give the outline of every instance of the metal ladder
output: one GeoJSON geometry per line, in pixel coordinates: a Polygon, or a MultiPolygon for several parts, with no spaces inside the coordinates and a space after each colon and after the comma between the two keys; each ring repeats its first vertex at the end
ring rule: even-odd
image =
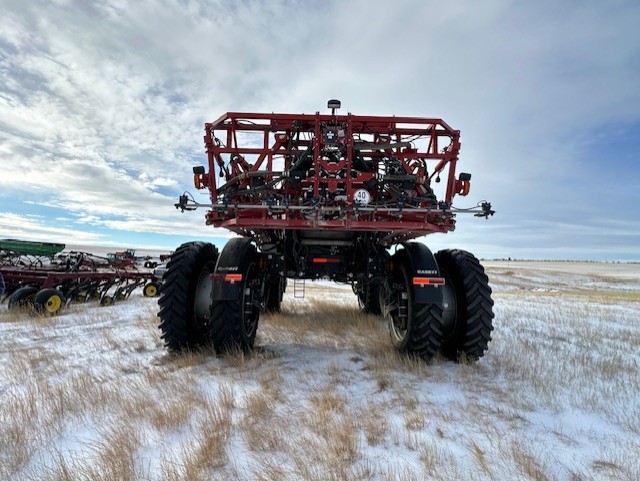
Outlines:
{"type": "Polygon", "coordinates": [[[295,278],[294,281],[294,298],[304,298],[305,296],[305,279],[301,279],[295,278]]]}

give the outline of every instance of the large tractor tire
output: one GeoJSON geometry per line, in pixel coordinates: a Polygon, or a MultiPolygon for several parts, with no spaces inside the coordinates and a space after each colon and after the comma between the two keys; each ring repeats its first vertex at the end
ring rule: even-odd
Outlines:
{"type": "Polygon", "coordinates": [[[207,344],[211,340],[207,337],[210,311],[212,282],[211,275],[214,271],[218,255],[217,249],[211,243],[197,242],[190,242],[182,245],[173,253],[167,265],[167,269],[163,276],[163,281],[159,288],[159,313],[161,336],[167,348],[172,351],[180,351],[194,348],[207,344]]]}
{"type": "Polygon", "coordinates": [[[13,292],[9,298],[8,305],[8,310],[29,309],[34,307],[35,296],[38,291],[36,287],[29,286],[25,286],[20,288],[13,292]]]}
{"type": "Polygon", "coordinates": [[[360,309],[365,313],[369,314],[378,315],[382,313],[380,302],[380,296],[381,284],[379,280],[374,280],[358,287],[356,292],[360,309]]]}
{"type": "Polygon", "coordinates": [[[57,315],[65,305],[66,301],[64,295],[60,290],[52,288],[41,289],[35,296],[33,302],[36,311],[46,315],[57,315]]]}
{"type": "Polygon", "coordinates": [[[392,256],[393,272],[386,280],[383,289],[383,297],[385,301],[383,309],[388,319],[390,333],[393,345],[399,351],[417,355],[427,361],[433,358],[438,352],[442,343],[443,335],[442,305],[438,303],[416,303],[413,279],[416,274],[413,270],[412,263],[408,255],[403,249],[392,256]]]}
{"type": "MultiPolygon", "coordinates": [[[[250,350],[254,345],[258,324],[261,305],[262,283],[264,279],[259,270],[257,252],[253,244],[246,244],[248,239],[231,239],[221,253],[221,259],[225,257],[225,263],[239,267],[233,271],[235,276],[241,276],[237,286],[229,291],[239,293],[231,299],[214,299],[211,304],[211,310],[208,334],[217,352],[223,353],[235,349],[246,351],[250,350]]],[[[217,282],[228,283],[224,278],[224,274],[218,272],[220,265],[216,269],[217,282]]]]}
{"type": "Polygon", "coordinates": [[[491,337],[493,313],[492,309],[493,301],[487,275],[477,258],[470,253],[462,250],[442,250],[435,254],[436,259],[442,275],[445,279],[444,294],[444,307],[443,316],[445,328],[445,335],[441,350],[443,355],[454,361],[464,360],[475,361],[484,355],[491,337]]]}
{"type": "Polygon", "coordinates": [[[287,279],[283,277],[277,277],[267,281],[267,285],[265,287],[265,295],[264,312],[280,312],[284,293],[286,288],[287,279]]]}

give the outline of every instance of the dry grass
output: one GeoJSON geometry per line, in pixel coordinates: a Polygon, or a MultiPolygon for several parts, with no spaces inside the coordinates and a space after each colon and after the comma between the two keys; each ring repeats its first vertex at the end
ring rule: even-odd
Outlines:
{"type": "Polygon", "coordinates": [[[525,445],[519,441],[513,441],[510,445],[511,455],[521,475],[528,479],[539,481],[548,481],[552,479],[548,473],[549,469],[539,457],[532,449],[531,445],[525,445]]]}
{"type": "Polygon", "coordinates": [[[124,422],[115,422],[112,426],[108,426],[100,435],[100,441],[93,447],[97,460],[97,465],[88,468],[95,473],[92,478],[97,479],[101,478],[134,481],[140,479],[142,475],[137,464],[137,452],[141,444],[141,435],[136,429],[135,425],[124,422]]]}
{"type": "Polygon", "coordinates": [[[355,306],[332,302],[325,299],[311,299],[303,301],[293,298],[291,305],[284,304],[282,312],[269,314],[263,317],[262,323],[268,325],[267,335],[277,335],[279,340],[301,344],[311,343],[315,345],[319,342],[325,346],[357,349],[370,346],[371,340],[378,337],[382,323],[379,317],[363,314],[355,306]],[[322,333],[321,337],[317,337],[317,333],[322,333]]]}
{"type": "Polygon", "coordinates": [[[199,468],[196,470],[201,470],[223,466],[227,463],[226,445],[231,435],[232,425],[232,410],[233,399],[227,388],[223,388],[217,399],[209,400],[202,408],[204,412],[198,421],[195,434],[196,444],[196,454],[194,467],[199,468]]]}
{"type": "Polygon", "coordinates": [[[193,412],[193,406],[197,406],[201,404],[203,400],[199,392],[187,397],[182,393],[176,397],[178,391],[174,391],[169,388],[161,393],[157,393],[156,397],[150,399],[147,397],[142,398],[131,406],[137,409],[144,409],[149,420],[152,426],[159,431],[171,432],[178,429],[188,422],[193,412]]]}
{"type": "Polygon", "coordinates": [[[218,357],[209,349],[173,355],[165,352],[157,327],[155,300],[140,301],[133,314],[116,305],[107,309],[86,307],[71,316],[36,318],[0,311],[0,479],[39,479],[72,480],[124,479],[206,480],[210,479],[309,480],[514,479],[639,480],[637,460],[640,456],[640,406],[637,401],[640,334],[637,323],[640,301],[626,291],[577,289],[561,279],[555,283],[560,292],[538,292],[527,288],[527,271],[503,272],[500,278],[506,287],[517,284],[518,290],[496,290],[496,330],[487,356],[477,364],[454,364],[438,358],[428,364],[393,350],[384,320],[359,313],[353,296],[338,288],[314,300],[324,290],[309,287],[307,300],[285,299],[283,312],[261,317],[257,349],[250,353],[237,351],[218,357]]]}
{"type": "Polygon", "coordinates": [[[2,307],[3,312],[0,318],[0,322],[6,323],[10,323],[23,322],[27,320],[37,319],[38,320],[44,320],[44,316],[37,316],[33,309],[25,308],[13,308],[12,310],[8,310],[6,302],[2,307]]]}
{"type": "Polygon", "coordinates": [[[358,424],[358,428],[363,432],[365,440],[369,446],[378,446],[383,444],[386,440],[390,428],[388,418],[380,414],[388,411],[388,406],[369,401],[366,406],[355,413],[355,418],[358,424]]]}

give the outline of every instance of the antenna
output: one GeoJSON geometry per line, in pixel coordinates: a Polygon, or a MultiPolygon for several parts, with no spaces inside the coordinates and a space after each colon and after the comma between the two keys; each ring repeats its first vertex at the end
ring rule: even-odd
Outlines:
{"type": "Polygon", "coordinates": [[[334,99],[332,99],[328,101],[327,106],[328,108],[332,109],[332,115],[335,115],[335,111],[341,107],[341,103],[340,100],[334,99]]]}

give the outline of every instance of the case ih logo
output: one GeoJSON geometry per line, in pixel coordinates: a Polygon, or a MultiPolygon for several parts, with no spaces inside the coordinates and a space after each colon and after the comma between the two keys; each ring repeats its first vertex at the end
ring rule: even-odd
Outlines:
{"type": "Polygon", "coordinates": [[[418,269],[417,272],[418,274],[425,275],[436,275],[438,274],[437,270],[424,270],[418,269]]]}

